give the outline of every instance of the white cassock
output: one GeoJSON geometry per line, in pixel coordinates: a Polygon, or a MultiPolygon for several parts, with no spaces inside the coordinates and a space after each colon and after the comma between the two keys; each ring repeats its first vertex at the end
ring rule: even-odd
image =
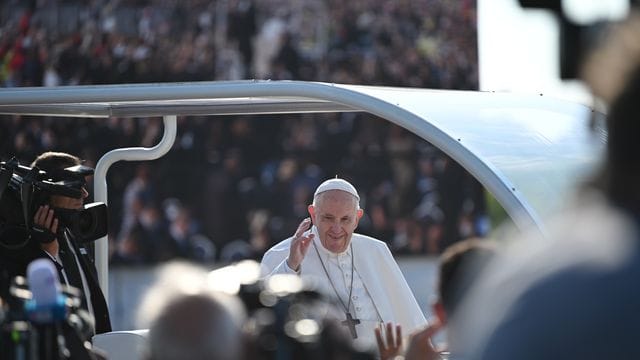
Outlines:
{"type": "MultiPolygon", "coordinates": [[[[345,252],[339,254],[331,253],[322,246],[315,226],[310,230],[316,235],[301,264],[299,275],[303,277],[312,277],[314,282],[320,285],[320,291],[335,299],[337,294],[340,300],[336,301],[345,313],[345,305],[349,305],[349,312],[361,322],[356,327],[358,337],[357,342],[368,347],[377,348],[374,330],[379,324],[389,322],[401,325],[404,336],[424,327],[427,322],[413,294],[386,244],[371,237],[353,233],[350,246],[345,252]],[[353,285],[350,304],[348,301],[351,284],[351,258],[354,254],[353,285]],[[334,285],[332,286],[322,264],[323,263],[334,285]],[[318,256],[322,257],[322,263],[318,256]]],[[[275,245],[265,253],[261,262],[261,272],[263,277],[278,274],[296,274],[286,263],[292,238],[289,238],[275,245]]]]}

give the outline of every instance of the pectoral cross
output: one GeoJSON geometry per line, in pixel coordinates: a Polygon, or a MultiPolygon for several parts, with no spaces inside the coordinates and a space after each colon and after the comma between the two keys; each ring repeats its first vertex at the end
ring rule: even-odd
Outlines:
{"type": "Polygon", "coordinates": [[[341,324],[348,327],[353,338],[355,339],[357,338],[357,334],[356,330],[355,325],[359,324],[362,322],[358,319],[354,319],[350,313],[351,312],[347,312],[346,315],[347,319],[341,322],[341,324]]]}

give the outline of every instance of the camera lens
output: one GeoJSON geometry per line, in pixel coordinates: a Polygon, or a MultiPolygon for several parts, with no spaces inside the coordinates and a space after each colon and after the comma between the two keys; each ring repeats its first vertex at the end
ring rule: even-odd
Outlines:
{"type": "Polygon", "coordinates": [[[80,212],[78,220],[78,229],[80,233],[81,237],[86,237],[86,236],[94,233],[96,229],[96,225],[97,223],[93,213],[87,211],[84,212],[80,212]]]}

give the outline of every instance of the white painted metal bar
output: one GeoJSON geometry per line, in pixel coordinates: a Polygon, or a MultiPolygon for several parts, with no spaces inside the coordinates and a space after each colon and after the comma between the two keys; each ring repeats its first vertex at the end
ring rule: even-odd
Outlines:
{"type": "MultiPolygon", "coordinates": [[[[110,166],[119,161],[136,161],[153,160],[159,158],[168,152],[174,143],[177,132],[177,116],[173,115],[167,115],[163,117],[164,127],[164,131],[163,136],[158,144],[150,148],[141,147],[123,148],[117,149],[110,151],[101,157],[96,166],[94,177],[94,183],[95,201],[108,203],[108,192],[106,178],[110,166]]],[[[108,299],[108,240],[106,236],[96,241],[95,252],[96,250],[96,266],[100,285],[104,293],[106,299],[108,299]]]]}
{"type": "Polygon", "coordinates": [[[106,118],[111,116],[128,117],[155,117],[167,114],[194,115],[231,115],[300,113],[361,111],[346,106],[324,101],[305,99],[281,99],[242,98],[235,99],[179,100],[171,101],[167,100],[142,102],[127,102],[105,103],[30,105],[0,105],[0,114],[19,114],[39,116],[53,116],[106,118]]]}

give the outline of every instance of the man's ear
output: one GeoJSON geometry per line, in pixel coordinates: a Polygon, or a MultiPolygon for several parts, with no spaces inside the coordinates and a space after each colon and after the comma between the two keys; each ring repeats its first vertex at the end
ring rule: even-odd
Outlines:
{"type": "Polygon", "coordinates": [[[355,225],[356,229],[359,224],[359,221],[362,217],[364,213],[365,212],[361,209],[357,209],[355,223],[355,225]]]}
{"type": "Polygon", "coordinates": [[[313,223],[315,223],[315,209],[314,205],[308,205],[308,212],[310,216],[313,223]]]}
{"type": "Polygon", "coordinates": [[[447,322],[447,315],[443,303],[439,300],[432,304],[432,310],[440,322],[441,324],[445,325],[447,322]]]}

